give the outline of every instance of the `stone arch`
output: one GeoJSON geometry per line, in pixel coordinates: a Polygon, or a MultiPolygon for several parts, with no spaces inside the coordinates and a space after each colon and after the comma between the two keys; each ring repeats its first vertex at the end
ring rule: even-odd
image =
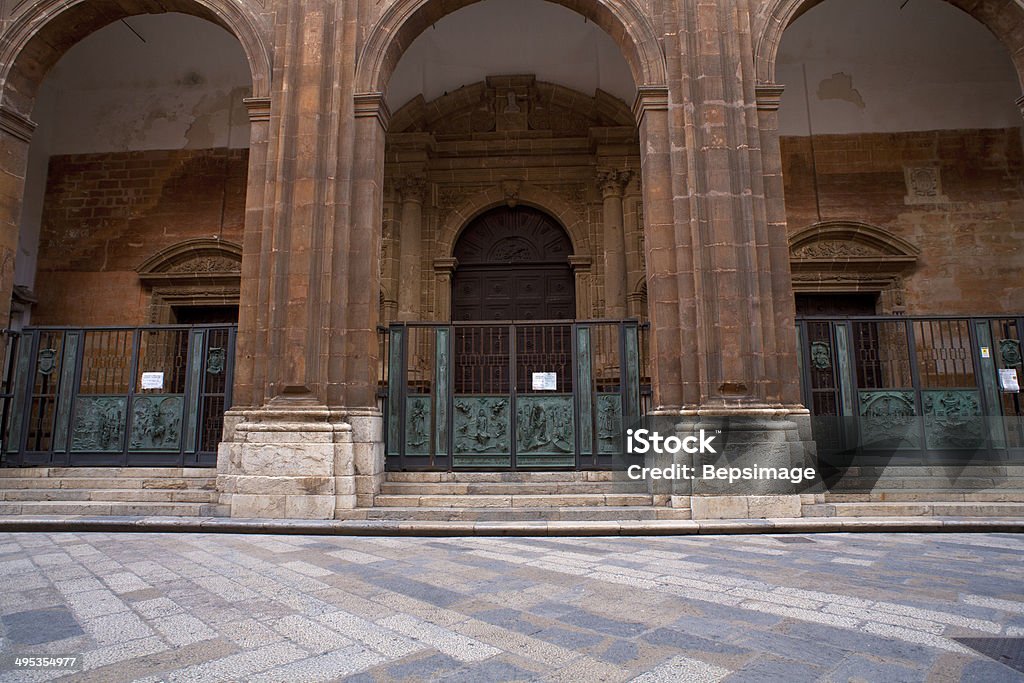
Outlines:
{"type": "MultiPolygon", "coordinates": [[[[402,55],[420,33],[443,17],[480,0],[396,0],[383,14],[372,30],[359,56],[356,69],[356,93],[383,93],[392,74],[402,55]]],[[[629,0],[549,0],[581,14],[604,30],[619,46],[632,72],[635,85],[639,88],[645,86],[664,86],[666,82],[666,66],[664,53],[657,35],[645,14],[629,0]]]]}
{"type": "Polygon", "coordinates": [[[205,19],[221,26],[237,38],[246,55],[252,78],[252,97],[265,98],[270,96],[271,58],[265,38],[268,29],[240,3],[229,0],[165,0],[158,5],[142,0],[119,2],[112,0],[46,0],[32,5],[31,9],[17,18],[6,32],[0,53],[0,105],[27,119],[31,112],[36,92],[47,72],[71,46],[97,30],[115,21],[139,14],[179,12],[205,19]]]}
{"type": "MultiPolygon", "coordinates": [[[[567,201],[550,191],[534,185],[524,183],[518,186],[515,202],[541,210],[555,218],[568,235],[572,243],[574,257],[585,257],[591,254],[587,224],[584,217],[575,210],[567,201]]],[[[464,229],[479,215],[493,208],[504,205],[510,205],[509,191],[508,187],[494,186],[471,197],[449,213],[440,228],[437,241],[438,253],[448,257],[452,257],[457,239],[464,229]]]]}
{"type": "MultiPolygon", "coordinates": [[[[756,38],[755,55],[757,82],[763,84],[774,84],[776,60],[785,29],[800,16],[825,0],[771,0],[766,2],[756,16],[753,34],[756,38]]],[[[1009,50],[1021,84],[1024,88],[1024,31],[1019,30],[1024,23],[1024,3],[1020,0],[944,0],[966,13],[987,27],[1009,50]]]]}

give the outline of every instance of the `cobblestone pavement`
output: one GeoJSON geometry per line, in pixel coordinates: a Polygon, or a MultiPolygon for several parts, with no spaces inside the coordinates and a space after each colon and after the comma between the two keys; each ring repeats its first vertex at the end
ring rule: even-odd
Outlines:
{"type": "Polygon", "coordinates": [[[63,674],[75,681],[395,681],[418,680],[471,681],[806,681],[1024,680],[1024,674],[995,660],[999,650],[1019,658],[1024,635],[1024,536],[1005,534],[850,534],[637,538],[379,538],[197,534],[0,533],[0,681],[49,680],[61,674],[10,669],[12,654],[83,654],[84,670],[63,674]]]}

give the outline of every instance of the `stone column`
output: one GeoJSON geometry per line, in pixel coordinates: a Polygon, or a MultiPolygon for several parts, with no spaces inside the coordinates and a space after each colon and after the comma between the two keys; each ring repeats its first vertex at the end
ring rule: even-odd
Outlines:
{"type": "MultiPolygon", "coordinates": [[[[256,358],[265,357],[267,328],[266,281],[262,274],[265,270],[270,249],[265,249],[263,216],[265,211],[264,200],[266,189],[267,160],[271,113],[271,101],[269,97],[244,99],[250,123],[250,137],[244,230],[242,241],[242,257],[239,305],[239,331],[237,336],[233,396],[234,406],[251,407],[262,401],[262,389],[266,379],[266,363],[255,363],[256,358]]],[[[225,440],[230,439],[239,418],[232,410],[226,417],[225,440]]]]}
{"type": "Polygon", "coordinates": [[[581,319],[589,319],[594,317],[593,311],[592,280],[592,258],[587,255],[571,255],[568,260],[574,275],[576,302],[576,318],[581,319]]]}
{"type": "MultiPolygon", "coordinates": [[[[793,293],[781,152],[778,129],[778,112],[784,87],[776,84],[758,84],[755,89],[760,137],[767,232],[769,265],[771,274],[771,290],[775,328],[780,331],[795,327],[795,299],[793,293]]],[[[769,380],[766,390],[769,400],[779,401],[795,413],[805,412],[801,400],[795,335],[776,334],[775,356],[766,360],[766,370],[769,380]]]]}
{"type": "Polygon", "coordinates": [[[398,185],[401,196],[401,225],[398,240],[399,251],[398,306],[397,319],[403,321],[415,320],[421,318],[421,302],[422,286],[420,268],[422,257],[422,205],[425,186],[425,180],[421,177],[409,176],[402,179],[398,185]]]}
{"type": "Polygon", "coordinates": [[[458,262],[456,258],[449,257],[434,259],[433,265],[436,285],[437,301],[435,313],[438,321],[447,322],[452,320],[452,281],[454,272],[458,262]]]}
{"type": "Polygon", "coordinates": [[[346,55],[355,53],[348,4],[318,0],[295,0],[279,10],[274,81],[270,102],[251,102],[250,111],[257,124],[253,136],[266,135],[279,143],[265,150],[254,150],[250,162],[250,177],[243,272],[244,299],[256,308],[242,312],[242,398],[248,405],[231,412],[218,456],[218,488],[233,517],[334,518],[336,508],[354,507],[353,437],[359,432],[328,405],[330,311],[345,307],[349,277],[361,278],[360,291],[373,290],[373,326],[378,305],[374,279],[357,271],[360,256],[377,272],[378,264],[354,253],[351,267],[345,260],[350,253],[335,222],[347,220],[349,177],[339,178],[334,169],[352,166],[353,144],[338,132],[352,130],[351,115],[343,127],[337,105],[341,90],[352,87],[345,79],[346,55]]]}
{"type": "Polygon", "coordinates": [[[20,221],[30,143],[36,124],[27,117],[15,111],[8,105],[0,105],[0,193],[0,301],[4,302],[0,309],[0,328],[7,328],[10,323],[10,306],[14,288],[15,262],[20,232],[20,221]]]}
{"type": "Polygon", "coordinates": [[[623,191],[631,175],[629,171],[603,169],[598,172],[598,181],[603,197],[603,232],[605,273],[604,280],[605,317],[619,319],[626,318],[626,264],[623,207],[623,191]]]}
{"type": "MultiPolygon", "coordinates": [[[[677,430],[687,434],[702,429],[722,432],[717,455],[695,456],[692,465],[728,462],[730,466],[805,467],[814,448],[805,443],[806,435],[793,419],[796,410],[782,403],[777,377],[785,373],[797,377],[797,366],[779,366],[780,351],[795,338],[795,327],[777,283],[789,277],[788,267],[772,255],[779,238],[769,229],[750,22],[751,0],[733,0],[725,4],[688,1],[678,3],[668,19],[674,25],[666,30],[674,99],[687,105],[673,119],[672,149],[685,153],[686,180],[676,190],[676,197],[688,206],[688,216],[675,216],[680,232],[679,272],[687,270],[683,262],[690,260],[696,303],[694,327],[697,401],[683,408],[677,430]]],[[[800,515],[800,488],[762,481],[742,486],[723,486],[698,479],[693,482],[691,508],[694,517],[787,517],[800,515]]]]}
{"type": "Polygon", "coordinates": [[[653,396],[656,413],[677,415],[687,401],[696,403],[696,374],[695,353],[684,352],[684,320],[688,329],[696,329],[691,323],[693,312],[692,276],[685,269],[687,253],[677,239],[677,216],[673,199],[676,181],[672,156],[669,120],[669,93],[665,87],[640,87],[633,111],[639,129],[644,213],[644,240],[649,306],[653,396]],[[684,363],[690,380],[690,387],[684,386],[684,363]]]}

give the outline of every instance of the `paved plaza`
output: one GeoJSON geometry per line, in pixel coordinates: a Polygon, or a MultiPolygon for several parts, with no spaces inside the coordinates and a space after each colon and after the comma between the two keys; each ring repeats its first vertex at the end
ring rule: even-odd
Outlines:
{"type": "Polygon", "coordinates": [[[1005,534],[849,534],[594,538],[427,538],[196,534],[0,533],[0,681],[65,680],[86,681],[509,681],[513,680],[580,681],[1022,681],[1020,653],[1024,635],[1024,536],[1005,534]],[[14,655],[83,655],[78,671],[32,672],[10,668],[14,655]]]}

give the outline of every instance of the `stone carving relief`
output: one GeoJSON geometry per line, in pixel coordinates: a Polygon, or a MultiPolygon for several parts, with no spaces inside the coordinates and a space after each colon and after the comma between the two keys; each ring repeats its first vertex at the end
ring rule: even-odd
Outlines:
{"type": "Polygon", "coordinates": [[[881,252],[868,246],[847,241],[831,240],[825,240],[806,245],[794,251],[793,256],[800,258],[838,258],[854,256],[874,256],[881,255],[881,252]]]}
{"type": "Polygon", "coordinates": [[[923,204],[944,203],[949,201],[948,197],[942,194],[940,169],[936,166],[921,166],[917,167],[905,167],[904,171],[907,192],[904,203],[908,205],[923,204]]]}
{"type": "Polygon", "coordinates": [[[238,273],[241,269],[241,265],[240,261],[224,257],[214,256],[200,256],[174,265],[165,271],[171,273],[238,273]]]}

